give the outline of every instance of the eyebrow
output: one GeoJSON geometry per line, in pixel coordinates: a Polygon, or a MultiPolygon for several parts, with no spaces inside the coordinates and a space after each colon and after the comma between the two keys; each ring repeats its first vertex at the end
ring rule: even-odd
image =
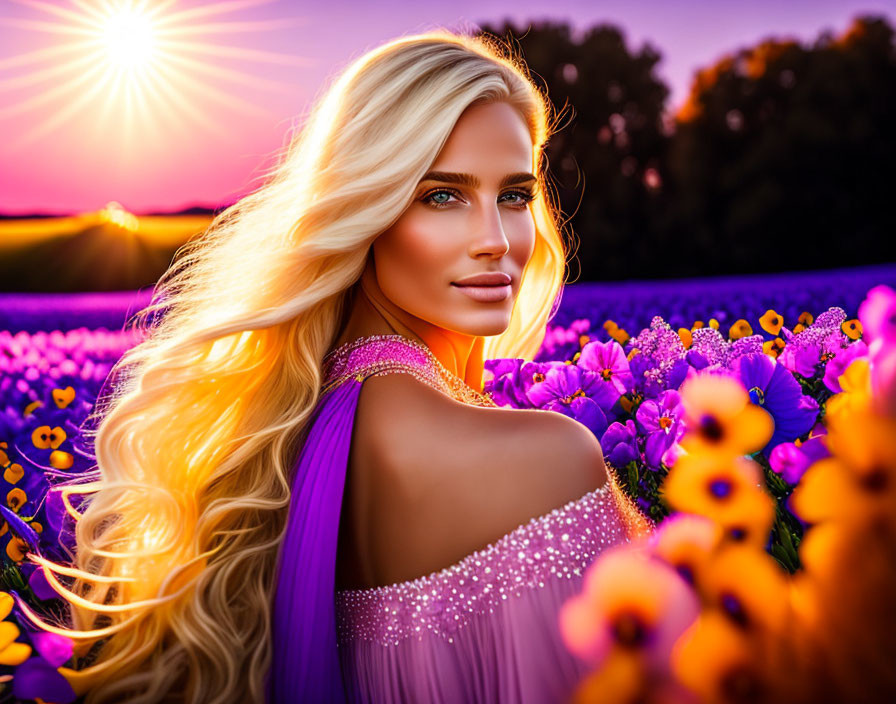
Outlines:
{"type": "MultiPolygon", "coordinates": [[[[474,188],[480,187],[480,182],[478,178],[472,174],[434,171],[430,171],[424,175],[420,182],[430,181],[434,181],[464,185],[474,188]]],[[[536,181],[537,179],[533,174],[526,172],[510,173],[502,179],[498,188],[530,181],[536,181]]]]}

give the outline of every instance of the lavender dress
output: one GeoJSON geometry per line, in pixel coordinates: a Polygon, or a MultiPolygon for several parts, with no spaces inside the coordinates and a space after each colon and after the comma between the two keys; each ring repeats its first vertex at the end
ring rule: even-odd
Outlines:
{"type": "Polygon", "coordinates": [[[567,701],[587,668],[562,645],[557,616],[564,601],[581,590],[584,570],[602,550],[651,529],[651,525],[612,482],[546,514],[532,519],[485,548],[440,571],[418,579],[372,589],[334,591],[339,520],[355,412],[363,380],[372,375],[407,372],[457,398],[459,393],[419,345],[399,335],[368,337],[337,349],[325,360],[323,393],[312,417],[294,477],[287,530],[280,550],[273,613],[273,662],[268,682],[268,702],[347,702],[542,703],[567,701]]]}

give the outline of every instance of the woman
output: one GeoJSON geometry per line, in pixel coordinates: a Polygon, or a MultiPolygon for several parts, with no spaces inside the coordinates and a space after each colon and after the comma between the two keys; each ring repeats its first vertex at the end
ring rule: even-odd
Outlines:
{"type": "Polygon", "coordinates": [[[556,638],[556,611],[596,552],[647,525],[608,480],[598,442],[584,427],[559,413],[499,409],[481,392],[484,358],[534,356],[562,284],[564,251],[546,191],[541,150],[549,134],[547,101],[528,80],[521,63],[486,41],[437,31],[392,41],[360,58],[336,80],[265,185],[221,214],[160,281],[158,299],[140,317],[165,309],[145,340],[121,358],[111,399],[98,408],[96,481],[66,488],[67,495],[90,495],[77,512],[77,570],[34,557],[50,571],[76,578],[68,587],[48,576],[70,603],[76,631],[54,628],[79,640],[89,665],[70,677],[88,701],[297,702],[358,700],[535,701],[568,692],[581,671],[556,638]],[[434,630],[429,640],[403,637],[398,647],[367,639],[392,631],[397,623],[434,630]],[[496,587],[463,596],[464,577],[496,587]],[[432,609],[418,587],[424,582],[441,602],[432,609]],[[490,566],[518,584],[498,585],[490,566]],[[400,607],[405,594],[414,597],[413,613],[400,607]],[[483,614],[475,600],[498,606],[483,614]]]}

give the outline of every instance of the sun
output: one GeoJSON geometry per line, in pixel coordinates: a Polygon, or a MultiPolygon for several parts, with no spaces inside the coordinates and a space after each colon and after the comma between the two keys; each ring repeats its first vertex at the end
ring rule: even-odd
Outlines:
{"type": "Polygon", "coordinates": [[[69,0],[67,4],[38,0],[11,0],[34,11],[34,17],[0,17],[0,25],[44,33],[49,36],[42,47],[10,56],[0,56],[0,120],[34,111],[42,115],[27,131],[7,140],[4,147],[22,149],[46,133],[69,124],[78,113],[91,113],[99,131],[113,127],[121,129],[126,140],[132,141],[139,132],[165,124],[166,130],[194,126],[226,137],[226,114],[233,111],[268,116],[258,100],[250,100],[244,93],[261,89],[288,93],[295,91],[295,84],[268,78],[257,66],[264,63],[306,67],[315,62],[305,57],[209,40],[210,35],[236,35],[273,30],[306,22],[303,17],[221,21],[218,16],[273,3],[278,0],[221,0],[177,8],[178,0],[69,0]],[[4,94],[15,89],[29,90],[29,95],[17,101],[4,94]]]}
{"type": "Polygon", "coordinates": [[[137,70],[145,68],[152,62],[157,46],[156,31],[151,17],[139,9],[123,7],[110,14],[105,23],[102,35],[109,58],[113,65],[125,70],[137,70]]]}

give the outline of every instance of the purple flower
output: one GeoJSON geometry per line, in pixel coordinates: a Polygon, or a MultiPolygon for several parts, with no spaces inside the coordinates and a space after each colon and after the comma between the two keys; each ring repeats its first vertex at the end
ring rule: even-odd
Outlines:
{"type": "Polygon", "coordinates": [[[868,347],[862,340],[858,340],[847,347],[838,349],[834,354],[833,358],[829,359],[825,366],[825,371],[823,379],[825,386],[834,393],[840,393],[842,389],[839,382],[839,378],[853,361],[858,358],[863,358],[868,356],[868,347]]]}
{"type": "Polygon", "coordinates": [[[681,408],[680,395],[678,391],[670,389],[661,393],[655,400],[648,400],[641,404],[636,413],[636,421],[641,432],[646,436],[645,449],[645,461],[650,468],[657,469],[661,465],[663,453],[680,437],[684,430],[681,418],[683,409],[681,408]]]}
{"type": "Polygon", "coordinates": [[[637,429],[633,420],[627,420],[624,424],[617,422],[612,423],[600,439],[601,447],[607,462],[617,468],[623,467],[630,462],[637,459],[639,455],[637,444],[637,429]]]}
{"type": "Polygon", "coordinates": [[[859,308],[859,318],[863,327],[863,335],[868,341],[872,393],[877,411],[888,415],[896,415],[896,291],[889,287],[881,285],[871,289],[859,308]]]}
{"type": "Polygon", "coordinates": [[[860,304],[858,312],[863,329],[863,336],[868,339],[871,344],[880,339],[891,345],[896,345],[896,291],[888,286],[884,285],[878,285],[869,290],[865,300],[860,304]]]}
{"type": "Polygon", "coordinates": [[[830,455],[822,437],[814,437],[798,446],[792,442],[787,442],[777,445],[771,452],[769,459],[772,469],[790,484],[797,484],[812,463],[830,455]]]}
{"type": "Polygon", "coordinates": [[[43,700],[64,704],[75,701],[76,697],[75,693],[68,681],[58,671],[57,667],[41,657],[31,657],[16,668],[12,685],[12,693],[18,700],[33,700],[39,698],[43,700]]]}
{"type": "Polygon", "coordinates": [[[520,370],[525,360],[521,359],[495,359],[484,361],[484,378],[483,391],[490,394],[495,403],[500,406],[510,406],[516,408],[528,406],[519,382],[520,370]]]}
{"type": "Polygon", "coordinates": [[[560,364],[549,368],[543,380],[532,384],[527,393],[529,399],[536,407],[562,413],[575,419],[582,423],[598,436],[607,428],[608,422],[604,409],[612,406],[616,399],[616,394],[612,388],[598,379],[595,375],[574,365],[560,364]]]}
{"type": "Polygon", "coordinates": [[[781,332],[786,341],[786,345],[778,358],[778,362],[790,371],[806,378],[813,378],[819,370],[819,363],[824,359],[830,359],[841,349],[849,345],[850,341],[840,328],[841,324],[847,318],[845,313],[841,308],[833,307],[818,316],[814,323],[800,333],[794,334],[786,328],[782,328],[781,332]]]}
{"type": "Polygon", "coordinates": [[[753,403],[760,406],[772,415],[775,427],[774,432],[769,442],[761,451],[767,456],[774,447],[782,442],[795,439],[812,428],[816,420],[819,408],[816,400],[802,394],[802,389],[792,374],[765,354],[740,357],[737,371],[739,380],[747,391],[753,403]]]}
{"type": "Polygon", "coordinates": [[[581,354],[577,362],[579,367],[594,372],[604,381],[613,385],[620,396],[632,389],[632,374],[629,366],[629,362],[620,344],[616,341],[601,342],[596,340],[587,343],[582,349],[581,354]]]}

